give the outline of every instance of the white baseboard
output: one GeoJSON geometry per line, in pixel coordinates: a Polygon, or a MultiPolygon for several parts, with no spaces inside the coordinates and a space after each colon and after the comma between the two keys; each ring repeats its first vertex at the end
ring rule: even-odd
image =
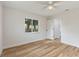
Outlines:
{"type": "Polygon", "coordinates": [[[4,49],[10,48],[14,47],[26,44],[33,42],[40,40],[43,40],[47,38],[41,38],[43,39],[39,39],[31,41],[20,43],[12,45],[5,47],[2,48],[4,49]]]}
{"type": "Polygon", "coordinates": [[[66,41],[61,40],[61,42],[72,46],[77,47],[79,48],[79,45],[74,44],[66,41]]]}

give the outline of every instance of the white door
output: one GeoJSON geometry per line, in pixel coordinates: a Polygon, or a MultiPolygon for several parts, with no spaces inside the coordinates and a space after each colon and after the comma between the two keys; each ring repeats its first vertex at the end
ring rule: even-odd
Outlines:
{"type": "Polygon", "coordinates": [[[54,36],[53,34],[55,40],[56,39],[61,39],[61,35],[60,26],[60,20],[58,19],[54,19],[53,23],[54,21],[53,26],[54,24],[53,28],[53,32],[54,36]]]}

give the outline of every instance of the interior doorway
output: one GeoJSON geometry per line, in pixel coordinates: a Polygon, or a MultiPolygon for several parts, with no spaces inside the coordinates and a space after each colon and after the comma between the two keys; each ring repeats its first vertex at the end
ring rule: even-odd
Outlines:
{"type": "Polygon", "coordinates": [[[60,22],[61,24],[60,19],[54,19],[53,22],[53,38],[56,40],[60,41],[61,39],[61,31],[60,28],[61,30],[60,22]]]}

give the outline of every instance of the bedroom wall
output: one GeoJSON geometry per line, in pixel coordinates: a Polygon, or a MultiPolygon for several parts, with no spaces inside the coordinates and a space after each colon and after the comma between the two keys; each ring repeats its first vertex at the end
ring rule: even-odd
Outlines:
{"type": "Polygon", "coordinates": [[[54,25],[53,21],[54,23],[54,19],[59,19],[60,20],[60,24],[61,38],[61,42],[74,46],[79,47],[79,8],[74,8],[76,9],[70,9],[69,11],[65,11],[60,14],[56,15],[50,19],[48,25],[49,23],[50,28],[49,26],[50,30],[48,33],[48,36],[51,37],[51,33],[52,33],[53,33],[53,37],[54,36],[54,32],[53,32],[51,32],[52,28],[53,27],[54,27],[53,23],[54,25]],[[51,24],[51,25],[50,26],[50,24],[51,24]]]}
{"type": "Polygon", "coordinates": [[[64,13],[62,14],[64,15],[61,15],[62,24],[61,27],[61,41],[68,44],[78,47],[79,47],[79,8],[71,10],[70,10],[64,13]]]}
{"type": "Polygon", "coordinates": [[[2,49],[2,38],[3,40],[2,35],[2,16],[3,18],[2,13],[2,5],[0,1],[0,56],[2,52],[3,47],[2,49]]]}
{"type": "Polygon", "coordinates": [[[27,11],[22,11],[18,9],[11,8],[7,7],[4,7],[4,34],[3,32],[4,36],[4,40],[3,45],[4,47],[2,48],[7,48],[15,46],[24,44],[35,41],[40,40],[42,40],[46,38],[46,27],[47,21],[45,17],[41,16],[36,14],[30,13],[27,11]],[[39,31],[38,32],[34,32],[30,33],[31,32],[25,32],[25,26],[24,28],[25,23],[24,20],[25,22],[25,17],[26,17],[38,20],[39,24],[39,31]]]}

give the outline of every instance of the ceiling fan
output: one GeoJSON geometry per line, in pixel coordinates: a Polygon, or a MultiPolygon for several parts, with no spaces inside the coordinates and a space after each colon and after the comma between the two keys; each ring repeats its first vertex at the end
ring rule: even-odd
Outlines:
{"type": "Polygon", "coordinates": [[[43,3],[44,6],[45,4],[44,9],[52,10],[55,9],[59,4],[60,6],[60,2],[62,1],[48,1],[45,3],[43,3]]]}

